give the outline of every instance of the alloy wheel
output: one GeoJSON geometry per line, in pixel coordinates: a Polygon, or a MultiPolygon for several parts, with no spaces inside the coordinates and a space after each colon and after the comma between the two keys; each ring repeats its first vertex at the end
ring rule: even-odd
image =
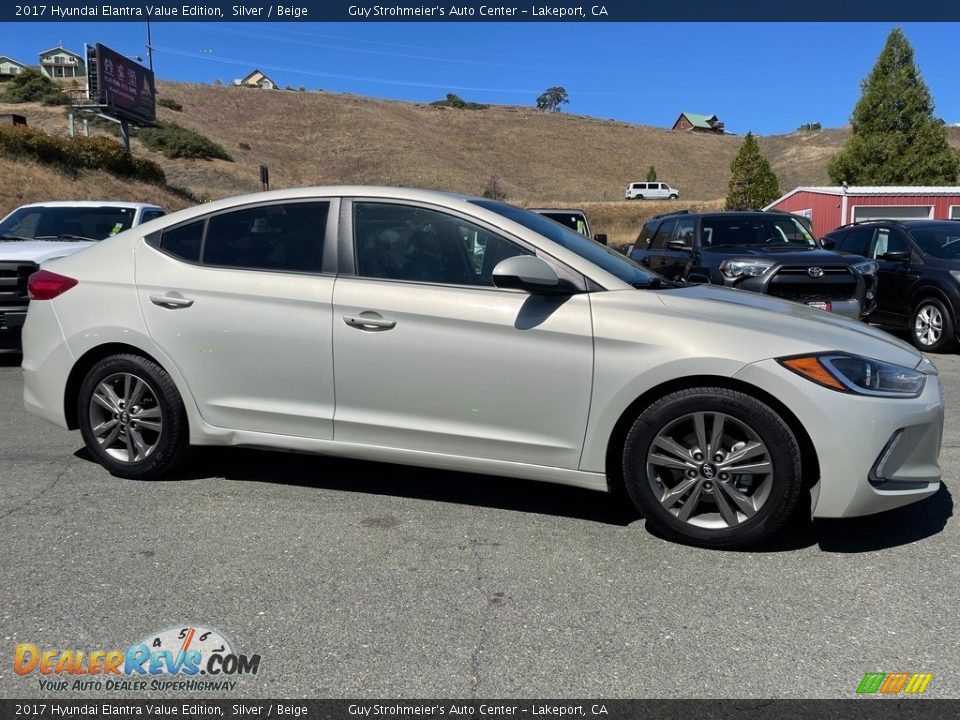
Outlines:
{"type": "Polygon", "coordinates": [[[939,341],[943,331],[943,316],[940,310],[936,307],[932,305],[923,305],[917,311],[914,324],[914,332],[916,337],[920,343],[926,346],[930,346],[935,344],[939,341]]]}
{"type": "Polygon", "coordinates": [[[128,463],[140,462],[151,456],[159,444],[163,430],[163,414],[154,389],[143,379],[131,373],[119,372],[104,378],[94,389],[89,406],[89,418],[91,431],[102,450],[118,461],[128,463]]]}
{"type": "Polygon", "coordinates": [[[738,419],[721,412],[697,412],[684,415],[667,424],[655,437],[648,451],[646,462],[647,479],[662,507],[684,523],[708,529],[723,529],[735,527],[749,520],[761,509],[768,498],[773,484],[773,466],[769,450],[754,430],[738,419]]]}

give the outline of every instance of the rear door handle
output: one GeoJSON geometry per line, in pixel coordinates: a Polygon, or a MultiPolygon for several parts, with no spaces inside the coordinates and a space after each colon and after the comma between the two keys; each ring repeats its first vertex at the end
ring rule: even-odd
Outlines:
{"type": "Polygon", "coordinates": [[[348,326],[363,330],[372,331],[379,331],[392,329],[397,325],[396,321],[385,319],[377,313],[371,311],[367,311],[356,315],[342,315],[344,321],[348,326]]]}
{"type": "Polygon", "coordinates": [[[178,294],[174,295],[154,295],[150,296],[150,300],[153,304],[170,309],[174,309],[190,307],[194,301],[178,294]]]}

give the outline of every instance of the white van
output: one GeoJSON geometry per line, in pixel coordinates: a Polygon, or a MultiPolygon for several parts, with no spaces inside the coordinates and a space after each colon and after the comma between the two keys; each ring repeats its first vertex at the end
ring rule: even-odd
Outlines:
{"type": "Polygon", "coordinates": [[[679,198],[679,191],[665,183],[659,182],[633,182],[626,188],[625,199],[672,199],[674,200],[679,198]]]}

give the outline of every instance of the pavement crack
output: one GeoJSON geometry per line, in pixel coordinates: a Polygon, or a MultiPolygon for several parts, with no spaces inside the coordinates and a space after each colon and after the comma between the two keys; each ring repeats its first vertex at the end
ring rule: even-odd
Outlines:
{"type": "MultiPolygon", "coordinates": [[[[483,657],[488,631],[487,627],[490,617],[492,605],[489,601],[485,601],[482,607],[476,645],[471,655],[470,661],[471,683],[471,699],[476,700],[481,680],[483,657]]],[[[475,573],[474,577],[480,597],[484,597],[483,560],[481,550],[482,542],[475,537],[470,540],[470,548],[473,555],[475,567],[475,573]]]]}
{"type": "Polygon", "coordinates": [[[37,493],[19,505],[9,509],[0,514],[0,520],[3,520],[17,512],[27,507],[54,489],[57,485],[64,477],[70,468],[65,466],[62,470],[60,470],[50,483],[45,486],[37,493]]]}

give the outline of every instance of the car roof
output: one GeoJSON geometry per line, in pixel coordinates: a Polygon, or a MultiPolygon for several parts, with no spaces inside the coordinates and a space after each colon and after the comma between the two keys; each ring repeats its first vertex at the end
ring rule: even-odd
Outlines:
{"type": "Polygon", "coordinates": [[[153,209],[164,210],[160,206],[152,204],[120,201],[49,201],[25,204],[19,207],[115,207],[131,209],[153,209]]]}
{"type": "MultiPolygon", "coordinates": [[[[686,210],[680,210],[653,216],[649,221],[662,220],[681,217],[686,218],[719,217],[770,217],[773,213],[766,211],[754,210],[756,211],[724,211],[702,212],[692,213],[686,210]]],[[[781,215],[791,215],[791,213],[775,213],[781,215]]]]}

